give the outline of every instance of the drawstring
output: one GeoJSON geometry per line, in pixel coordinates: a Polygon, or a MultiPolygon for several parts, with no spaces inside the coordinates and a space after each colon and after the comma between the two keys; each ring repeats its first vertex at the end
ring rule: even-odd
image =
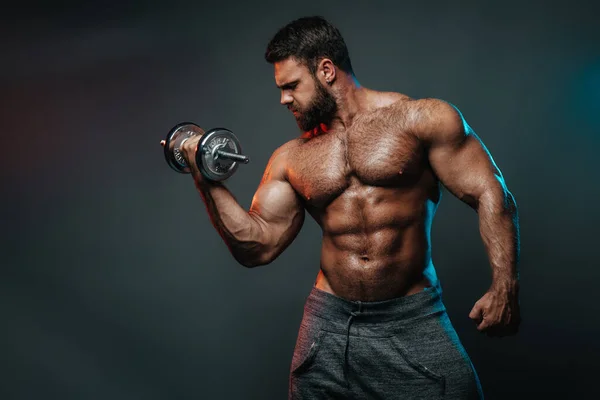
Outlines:
{"type": "Polygon", "coordinates": [[[347,385],[348,383],[347,375],[348,359],[349,338],[350,334],[350,326],[353,319],[355,317],[361,314],[362,310],[362,303],[359,301],[357,301],[358,307],[358,311],[354,312],[354,311],[350,312],[350,317],[348,318],[346,331],[347,329],[347,335],[345,348],[344,355],[344,366],[343,364],[344,375],[347,385]]]}

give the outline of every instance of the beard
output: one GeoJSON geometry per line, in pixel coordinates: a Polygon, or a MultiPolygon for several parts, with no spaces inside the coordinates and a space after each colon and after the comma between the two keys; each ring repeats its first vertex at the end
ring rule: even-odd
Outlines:
{"type": "Polygon", "coordinates": [[[295,118],[300,129],[305,132],[313,130],[322,123],[328,125],[333,119],[337,111],[337,104],[334,98],[322,85],[317,79],[315,79],[316,87],[316,93],[310,104],[304,109],[306,110],[296,109],[300,114],[295,118]]]}

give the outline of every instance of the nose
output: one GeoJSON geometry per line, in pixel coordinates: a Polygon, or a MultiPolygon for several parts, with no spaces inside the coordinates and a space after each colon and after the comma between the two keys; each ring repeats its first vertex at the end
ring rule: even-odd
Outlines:
{"type": "Polygon", "coordinates": [[[280,104],[284,105],[291,104],[293,101],[293,97],[285,92],[283,92],[281,93],[280,104]]]}

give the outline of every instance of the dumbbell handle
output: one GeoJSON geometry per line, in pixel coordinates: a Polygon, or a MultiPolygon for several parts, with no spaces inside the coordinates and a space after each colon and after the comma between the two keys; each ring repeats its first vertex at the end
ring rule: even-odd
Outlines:
{"type": "Polygon", "coordinates": [[[216,152],[220,157],[236,161],[242,162],[245,164],[249,163],[249,157],[241,154],[237,154],[228,152],[221,150],[217,150],[216,152]]]}
{"type": "MultiPolygon", "coordinates": [[[[221,157],[237,161],[242,162],[245,164],[249,163],[249,157],[244,155],[227,152],[221,150],[217,150],[216,153],[221,157]]],[[[165,140],[161,140],[160,142],[161,146],[164,146],[166,142],[165,140]]],[[[187,140],[187,138],[183,140],[187,140]]]]}

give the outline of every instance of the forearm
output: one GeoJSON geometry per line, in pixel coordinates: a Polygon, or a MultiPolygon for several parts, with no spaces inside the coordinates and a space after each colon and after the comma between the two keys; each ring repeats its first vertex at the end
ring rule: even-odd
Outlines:
{"type": "Polygon", "coordinates": [[[514,292],[518,291],[519,277],[518,267],[520,247],[518,212],[515,200],[511,193],[506,189],[489,191],[480,198],[478,208],[480,232],[490,261],[492,272],[492,288],[514,292]]]}
{"type": "Polygon", "coordinates": [[[260,224],[245,210],[239,204],[231,192],[221,182],[209,182],[196,180],[196,186],[204,202],[213,225],[236,260],[243,265],[248,267],[260,264],[260,260],[263,253],[263,233],[260,224]]]}

